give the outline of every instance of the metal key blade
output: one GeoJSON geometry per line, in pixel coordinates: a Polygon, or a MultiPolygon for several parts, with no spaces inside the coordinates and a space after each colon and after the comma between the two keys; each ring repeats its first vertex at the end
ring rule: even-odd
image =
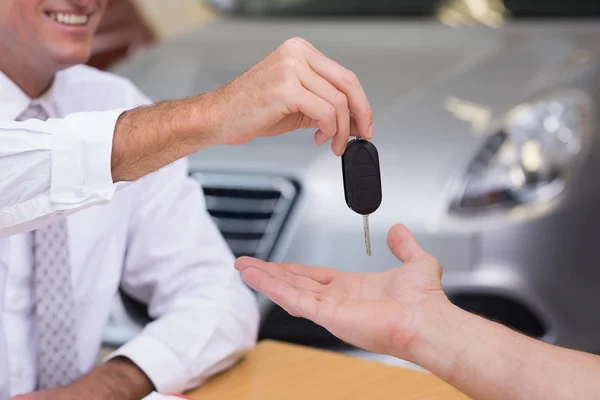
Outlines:
{"type": "Polygon", "coordinates": [[[370,235],[368,215],[364,215],[363,217],[364,233],[364,237],[366,250],[366,254],[371,257],[371,246],[370,235]]]}

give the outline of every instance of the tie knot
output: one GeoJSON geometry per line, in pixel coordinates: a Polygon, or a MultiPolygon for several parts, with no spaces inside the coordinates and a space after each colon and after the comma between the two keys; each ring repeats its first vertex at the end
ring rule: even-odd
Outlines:
{"type": "Polygon", "coordinates": [[[42,106],[38,104],[33,103],[15,120],[20,121],[24,121],[30,119],[47,120],[49,117],[47,113],[42,106]]]}

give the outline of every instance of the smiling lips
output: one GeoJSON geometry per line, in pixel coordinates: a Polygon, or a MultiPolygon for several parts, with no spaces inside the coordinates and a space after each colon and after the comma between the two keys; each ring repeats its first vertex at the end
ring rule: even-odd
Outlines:
{"type": "Polygon", "coordinates": [[[77,14],[73,14],[58,12],[47,12],[46,14],[52,19],[57,22],[64,25],[69,26],[85,26],[88,22],[91,16],[87,15],[77,14]]]}

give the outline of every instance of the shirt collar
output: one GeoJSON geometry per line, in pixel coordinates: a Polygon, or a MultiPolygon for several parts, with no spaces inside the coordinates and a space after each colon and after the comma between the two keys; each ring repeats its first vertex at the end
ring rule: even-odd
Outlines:
{"type": "Polygon", "coordinates": [[[0,120],[13,120],[20,116],[32,103],[39,104],[46,112],[51,117],[56,115],[55,104],[53,100],[55,91],[56,81],[51,86],[43,95],[36,99],[32,99],[19,88],[10,78],[0,71],[0,120]]]}

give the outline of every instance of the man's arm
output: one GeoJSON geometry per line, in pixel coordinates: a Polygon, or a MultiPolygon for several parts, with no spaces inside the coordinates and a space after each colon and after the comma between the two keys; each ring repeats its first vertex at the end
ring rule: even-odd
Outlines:
{"type": "Polygon", "coordinates": [[[98,367],[91,372],[83,376],[74,383],[75,391],[79,390],[79,394],[78,399],[85,398],[107,399],[130,400],[138,400],[143,398],[154,390],[153,385],[143,372],[133,363],[127,359],[122,357],[118,357],[98,367]]]}
{"type": "Polygon", "coordinates": [[[596,399],[600,390],[600,357],[553,346],[517,333],[507,328],[464,311],[451,304],[443,292],[441,284],[442,269],[438,261],[422,250],[410,232],[404,226],[398,225],[389,230],[388,243],[391,251],[405,265],[379,273],[348,273],[322,267],[312,267],[294,264],[270,263],[246,257],[238,260],[236,266],[248,284],[264,294],[291,314],[312,320],[343,340],[366,350],[395,356],[422,366],[477,400],[532,399],[596,399]]]}
{"type": "Polygon", "coordinates": [[[92,399],[139,400],[153,391],[169,394],[179,393],[199,385],[209,377],[231,366],[255,345],[260,317],[254,295],[242,281],[233,267],[234,259],[219,231],[206,210],[203,194],[197,182],[187,176],[188,160],[182,159],[135,183],[128,189],[136,191],[130,211],[127,252],[122,277],[122,289],[137,300],[148,304],[149,314],[154,320],[137,336],[113,353],[100,365],[67,387],[51,391],[35,392],[13,400],[49,400],[92,399]]]}
{"type": "Polygon", "coordinates": [[[136,192],[131,208],[129,223],[127,254],[122,275],[121,287],[127,294],[147,305],[149,314],[154,320],[137,336],[108,357],[122,356],[128,358],[146,374],[157,391],[165,394],[178,393],[197,386],[212,375],[229,367],[255,345],[259,323],[259,314],[254,294],[242,281],[233,267],[234,257],[206,209],[204,197],[198,183],[188,176],[188,160],[181,160],[134,184],[136,192]]]}
{"type": "Polygon", "coordinates": [[[66,387],[56,389],[44,390],[13,397],[12,400],[65,400],[98,399],[140,400],[153,391],[152,383],[137,366],[125,358],[118,357],[98,367],[81,377],[72,384],[66,387]]]}
{"type": "Polygon", "coordinates": [[[164,102],[131,110],[73,114],[63,119],[53,119],[46,121],[0,122],[0,237],[24,232],[50,223],[60,216],[111,200],[115,190],[114,182],[133,181],[192,153],[212,145],[244,143],[256,137],[278,135],[301,128],[316,128],[315,141],[320,145],[332,139],[332,149],[336,155],[341,155],[350,135],[359,135],[367,139],[373,137],[372,112],[362,87],[353,73],[328,58],[303,39],[290,39],[242,75],[224,87],[214,91],[184,99],[164,102]]]}
{"type": "Polygon", "coordinates": [[[314,140],[320,145],[332,138],[332,151],[338,156],[342,155],[350,135],[361,136],[368,139],[374,135],[372,111],[357,77],[350,71],[326,57],[309,43],[299,37],[289,40],[245,73],[224,87],[215,91],[182,100],[167,102],[125,113],[116,126],[112,162],[112,172],[115,180],[133,180],[200,149],[216,144],[240,144],[261,136],[274,136],[301,128],[318,128],[314,140]]]}

